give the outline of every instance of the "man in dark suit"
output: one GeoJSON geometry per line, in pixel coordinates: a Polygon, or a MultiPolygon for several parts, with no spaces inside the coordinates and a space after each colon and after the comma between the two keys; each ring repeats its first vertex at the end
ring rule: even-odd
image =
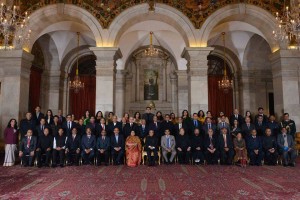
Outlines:
{"type": "Polygon", "coordinates": [[[81,147],[81,138],[79,134],[78,133],[77,128],[73,127],[72,130],[72,134],[67,138],[66,147],[66,156],[68,161],[68,165],[70,166],[74,164],[74,162],[77,167],[79,164],[80,153],[81,147]]]}
{"type": "Polygon", "coordinates": [[[219,135],[218,142],[218,148],[220,155],[220,164],[223,165],[227,164],[228,165],[232,165],[233,158],[234,154],[234,149],[232,140],[231,136],[228,132],[228,130],[226,127],[222,127],[224,128],[221,128],[221,134],[219,135]]]}
{"type": "Polygon", "coordinates": [[[62,127],[66,136],[68,136],[72,134],[71,131],[72,133],[72,128],[77,126],[75,122],[72,121],[72,117],[69,113],[66,118],[67,118],[65,122],[63,122],[62,127]]]}
{"type": "Polygon", "coordinates": [[[114,117],[113,115],[112,122],[111,121],[108,125],[108,130],[106,130],[107,134],[108,138],[109,137],[113,136],[114,132],[113,134],[114,128],[119,128],[119,130],[122,130],[122,123],[117,121],[117,119],[118,119],[116,115],[114,117]]]}
{"type": "Polygon", "coordinates": [[[217,129],[216,125],[212,123],[212,119],[209,117],[206,118],[206,123],[202,126],[203,132],[206,134],[204,135],[208,135],[208,130],[211,129],[212,129],[214,134],[217,135],[216,133],[217,129]]]}
{"type": "Polygon", "coordinates": [[[41,112],[41,108],[38,104],[38,106],[36,106],[34,116],[33,114],[33,119],[36,123],[36,125],[39,125],[41,118],[44,118],[44,114],[42,113],[41,112]]]}
{"type": "Polygon", "coordinates": [[[149,133],[150,134],[146,137],[145,146],[145,150],[147,153],[148,165],[150,166],[154,166],[156,161],[158,160],[158,138],[154,136],[154,130],[150,130],[149,133]],[[150,155],[153,153],[153,156],[150,155]]]}
{"type": "Polygon", "coordinates": [[[264,117],[263,118],[263,123],[267,124],[266,123],[268,122],[268,118],[267,115],[264,114],[264,109],[261,107],[258,108],[258,113],[255,117],[255,123],[257,123],[259,115],[260,116],[264,117]]]}
{"type": "Polygon", "coordinates": [[[77,133],[81,138],[84,134],[85,136],[85,132],[86,126],[84,124],[84,120],[83,119],[79,119],[78,122],[77,126],[76,127],[77,129],[77,133]]]}
{"type": "Polygon", "coordinates": [[[124,137],[118,133],[120,132],[118,128],[115,128],[114,131],[114,136],[111,137],[111,152],[113,159],[114,165],[119,165],[123,163],[122,159],[123,159],[125,144],[124,137]]]}
{"type": "Polygon", "coordinates": [[[266,128],[265,133],[265,137],[264,135],[262,143],[264,154],[264,163],[268,165],[276,165],[277,163],[278,156],[277,145],[277,141],[275,137],[273,136],[270,128],[266,128]]]}
{"type": "Polygon", "coordinates": [[[38,138],[43,135],[44,135],[44,129],[46,128],[50,129],[50,128],[46,123],[46,122],[45,118],[41,118],[39,123],[40,124],[36,126],[35,136],[39,137],[38,138]]]}
{"type": "Polygon", "coordinates": [[[262,142],[261,138],[258,136],[257,137],[257,132],[254,128],[251,132],[251,136],[248,136],[248,138],[246,141],[247,146],[248,154],[250,158],[250,165],[255,165],[260,166],[262,165],[261,161],[262,161],[264,154],[263,156],[262,142]]]}
{"type": "Polygon", "coordinates": [[[136,136],[140,136],[139,129],[138,125],[135,123],[134,122],[134,118],[132,117],[129,118],[129,123],[126,124],[124,128],[124,139],[125,139],[129,136],[130,136],[131,131],[134,131],[136,136]]]}
{"type": "Polygon", "coordinates": [[[172,121],[170,121],[170,116],[167,114],[166,113],[164,121],[161,122],[161,127],[160,132],[162,136],[165,132],[165,130],[169,130],[171,135],[175,136],[174,125],[172,121]]]}
{"type": "Polygon", "coordinates": [[[26,113],[26,118],[21,120],[20,125],[20,129],[21,139],[26,136],[27,132],[29,129],[34,130],[35,130],[36,124],[34,120],[32,118],[32,114],[29,112],[26,113]]]}
{"type": "Polygon", "coordinates": [[[198,115],[197,113],[193,113],[193,119],[192,121],[190,130],[188,130],[188,133],[190,137],[193,136],[195,128],[196,129],[202,130],[202,126],[200,120],[199,122],[198,118],[199,120],[198,115]]]}
{"type": "Polygon", "coordinates": [[[255,130],[255,125],[250,123],[251,119],[248,117],[245,118],[245,123],[243,124],[241,130],[242,128],[242,133],[244,138],[247,140],[251,134],[252,130],[255,130]]]}
{"type": "Polygon", "coordinates": [[[272,137],[273,135],[276,139],[280,131],[279,123],[275,121],[275,117],[274,115],[270,115],[269,120],[267,124],[267,127],[271,129],[272,137]]]}
{"type": "Polygon", "coordinates": [[[230,117],[230,125],[233,126],[234,126],[234,120],[237,120],[239,124],[240,128],[244,122],[245,122],[243,116],[239,114],[239,110],[238,109],[234,109],[234,112],[233,113],[230,117]]]}
{"type": "Polygon", "coordinates": [[[141,125],[139,127],[139,131],[141,140],[142,142],[147,135],[148,135],[149,131],[149,127],[146,123],[146,120],[144,119],[141,120],[141,125]]]}
{"type": "Polygon", "coordinates": [[[204,149],[205,157],[208,165],[209,164],[216,164],[218,163],[219,153],[217,149],[218,145],[217,141],[216,136],[214,136],[213,128],[212,130],[211,127],[208,131],[207,135],[205,135],[204,145],[204,149]]]}
{"type": "Polygon", "coordinates": [[[182,127],[185,131],[186,134],[189,130],[189,127],[185,124],[187,123],[183,123],[183,121],[182,117],[178,117],[178,123],[174,125],[174,130],[175,134],[174,135],[176,139],[179,135],[179,131],[182,127]]]}
{"type": "Polygon", "coordinates": [[[196,128],[195,130],[194,128],[194,134],[191,139],[191,145],[192,151],[193,163],[197,165],[202,164],[204,164],[204,158],[203,151],[204,147],[203,140],[203,136],[200,135],[200,130],[196,128]]]}
{"type": "Polygon", "coordinates": [[[104,161],[105,165],[107,166],[109,162],[109,155],[110,143],[110,139],[107,135],[106,137],[106,131],[103,129],[101,132],[101,136],[97,139],[97,143],[96,147],[97,151],[97,166],[100,166],[102,161],[104,161]]]}
{"type": "Polygon", "coordinates": [[[226,116],[224,115],[222,115],[221,120],[218,124],[217,127],[218,132],[219,130],[219,134],[221,134],[221,130],[224,128],[228,129],[227,130],[227,133],[230,133],[230,123],[229,125],[226,121],[226,116]]]}
{"type": "Polygon", "coordinates": [[[158,122],[157,117],[158,116],[154,116],[153,118],[153,122],[151,125],[150,123],[149,130],[153,130],[154,132],[154,136],[158,138],[161,138],[162,135],[160,133],[160,122],[158,122]]]}
{"type": "Polygon", "coordinates": [[[259,136],[264,136],[265,131],[266,127],[266,124],[263,120],[263,116],[259,115],[255,125],[255,128],[257,132],[258,137],[259,136]]]}
{"type": "Polygon", "coordinates": [[[146,111],[142,116],[143,117],[141,118],[146,120],[146,124],[149,125],[153,123],[153,119],[154,115],[155,114],[151,113],[151,109],[152,108],[148,107],[147,106],[146,111]]]}
{"type": "Polygon", "coordinates": [[[91,166],[94,162],[93,161],[95,154],[94,149],[95,151],[96,145],[96,139],[95,135],[92,135],[92,130],[90,128],[86,128],[86,134],[82,136],[81,144],[82,148],[82,157],[85,165],[90,164],[91,166]]]}
{"type": "Polygon", "coordinates": [[[22,159],[22,164],[24,167],[28,166],[32,166],[33,163],[32,163],[36,148],[37,144],[37,138],[34,136],[32,136],[33,132],[31,129],[28,129],[25,137],[22,138],[20,145],[19,157],[22,159]]]}
{"type": "Polygon", "coordinates": [[[182,127],[179,132],[179,135],[176,139],[176,147],[178,158],[179,164],[189,164],[190,160],[191,148],[190,136],[189,136],[185,134],[185,131],[182,127]]]}
{"type": "Polygon", "coordinates": [[[49,134],[50,130],[47,128],[46,127],[43,131],[44,133],[39,138],[36,151],[37,159],[37,164],[39,168],[43,166],[41,165],[49,167],[49,161],[51,157],[52,147],[53,149],[53,139],[52,135],[49,134]],[[42,158],[43,154],[45,154],[45,158],[44,162],[42,162],[42,158]]]}
{"type": "Polygon", "coordinates": [[[66,119],[62,114],[62,110],[58,110],[58,115],[57,113],[58,119],[58,121],[60,125],[62,125],[64,121],[65,123],[66,119]]]}
{"type": "Polygon", "coordinates": [[[53,137],[56,137],[54,136],[58,135],[58,131],[60,127],[61,129],[61,125],[59,124],[58,117],[56,114],[53,118],[53,124],[51,124],[51,130],[50,128],[53,137]]]}
{"type": "Polygon", "coordinates": [[[64,167],[64,165],[66,142],[67,137],[64,135],[64,131],[61,127],[58,131],[58,135],[54,137],[53,144],[53,152],[52,167],[56,167],[57,165],[57,158],[59,158],[59,163],[60,167],[64,167]]]}
{"type": "Polygon", "coordinates": [[[286,166],[291,165],[289,166],[295,167],[295,160],[297,156],[296,151],[294,148],[294,140],[292,135],[288,134],[287,129],[284,127],[282,127],[281,132],[282,133],[278,135],[277,140],[277,142],[280,156],[281,155],[283,155],[283,165],[286,166]]]}
{"type": "Polygon", "coordinates": [[[95,118],[94,116],[91,116],[89,122],[86,126],[86,130],[87,128],[91,129],[91,134],[95,136],[97,140],[98,136],[99,138],[100,132],[100,130],[101,132],[103,128],[105,130],[106,127],[105,120],[103,117],[100,121],[101,124],[96,123],[95,118]]]}

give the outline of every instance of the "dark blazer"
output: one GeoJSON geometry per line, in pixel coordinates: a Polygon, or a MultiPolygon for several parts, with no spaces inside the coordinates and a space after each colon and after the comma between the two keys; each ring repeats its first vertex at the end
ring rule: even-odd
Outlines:
{"type": "Polygon", "coordinates": [[[20,147],[20,151],[24,152],[28,152],[35,151],[37,146],[37,138],[35,136],[31,136],[31,138],[29,148],[27,146],[27,138],[29,137],[25,136],[27,137],[23,137],[22,141],[21,139],[20,147]]]}
{"type": "Polygon", "coordinates": [[[239,114],[238,113],[238,117],[237,119],[233,113],[230,117],[229,122],[230,120],[230,125],[233,126],[234,124],[234,120],[238,120],[239,126],[241,127],[244,122],[245,122],[243,116],[239,114]]]}
{"type": "Polygon", "coordinates": [[[193,119],[190,124],[190,127],[188,131],[189,131],[189,136],[192,136],[194,132],[195,129],[198,128],[201,134],[202,130],[202,126],[200,121],[198,120],[196,120],[196,125],[195,127],[195,122],[193,119]]]}
{"type": "Polygon", "coordinates": [[[175,135],[174,126],[173,122],[172,121],[168,121],[168,122],[164,120],[164,121],[161,122],[160,133],[161,137],[162,136],[165,134],[165,130],[168,129],[170,130],[170,134],[173,135],[175,135]]]}
{"type": "Polygon", "coordinates": [[[140,138],[144,138],[148,135],[149,131],[149,126],[147,125],[145,125],[144,130],[141,124],[139,127],[140,138]]]}
{"type": "Polygon", "coordinates": [[[68,123],[67,121],[64,121],[62,125],[62,127],[66,136],[70,136],[68,135],[72,134],[72,129],[73,127],[77,127],[77,124],[75,122],[71,122],[71,127],[69,130],[68,123]]]}
{"type": "MultiPolygon", "coordinates": [[[[208,150],[206,149],[209,148],[210,144],[210,140],[209,135],[206,135],[204,141],[204,150],[208,150]]],[[[214,147],[214,148],[218,149],[218,140],[215,135],[214,137],[213,135],[212,140],[212,144],[214,147]]]]}
{"type": "MultiPolygon", "coordinates": [[[[179,124],[178,123],[174,125],[174,136],[177,137],[179,136],[179,124]]],[[[181,128],[183,128],[185,130],[185,134],[188,135],[189,135],[191,131],[190,130],[190,129],[187,125],[182,123],[181,128]]]]}
{"type": "Polygon", "coordinates": [[[68,136],[66,144],[66,148],[72,151],[79,149],[81,149],[81,136],[78,134],[76,134],[76,136],[73,141],[73,137],[72,135],[68,136]]]}
{"type": "Polygon", "coordinates": [[[273,149],[277,150],[277,139],[273,136],[264,136],[262,140],[263,149],[264,151],[268,151],[270,149],[275,148],[273,149]]]}
{"type": "Polygon", "coordinates": [[[41,117],[42,118],[44,118],[44,114],[40,112],[38,116],[37,116],[35,112],[33,114],[32,112],[33,119],[36,123],[36,125],[40,124],[41,117]]]}
{"type": "MultiPolygon", "coordinates": [[[[218,137],[218,146],[219,150],[223,149],[225,148],[224,137],[223,139],[223,134],[220,134],[218,137]]],[[[228,133],[226,135],[227,148],[233,149],[233,143],[231,135],[228,133]]]]}
{"type": "Polygon", "coordinates": [[[106,151],[110,149],[110,138],[107,136],[105,136],[105,140],[102,139],[102,136],[99,136],[97,140],[97,144],[96,146],[97,150],[100,149],[104,149],[106,151]]]}
{"type": "Polygon", "coordinates": [[[277,137],[277,135],[279,134],[280,126],[279,128],[279,123],[278,123],[275,121],[271,122],[269,121],[266,126],[271,129],[272,135],[276,137],[277,137]]]}
{"type": "MultiPolygon", "coordinates": [[[[202,129],[206,136],[208,133],[208,125],[206,122],[202,127],[202,129]]],[[[213,130],[215,135],[216,133],[217,135],[217,128],[215,124],[211,123],[211,127],[213,130]]]]}
{"type": "Polygon", "coordinates": [[[192,151],[196,151],[196,148],[200,147],[201,149],[202,150],[203,150],[204,142],[204,138],[202,136],[198,135],[199,136],[193,135],[191,138],[191,145],[192,151]]]}
{"type": "Polygon", "coordinates": [[[255,123],[255,128],[257,132],[257,135],[260,136],[264,136],[265,135],[266,123],[264,122],[260,125],[259,126],[258,122],[255,123]]]}
{"type": "MultiPolygon", "coordinates": [[[[283,134],[279,134],[277,138],[277,142],[279,150],[281,150],[281,152],[284,148],[284,139],[283,134]]],[[[294,140],[292,135],[286,134],[287,138],[288,146],[290,148],[294,148],[294,140]]]]}
{"type": "Polygon", "coordinates": [[[58,123],[61,125],[66,121],[66,118],[63,116],[59,116],[58,115],[59,119],[58,123]]]}
{"type": "Polygon", "coordinates": [[[102,131],[102,127],[97,123],[91,124],[92,123],[88,123],[85,128],[85,132],[87,128],[90,128],[92,133],[92,135],[96,136],[96,138],[99,136],[101,131],[102,131]]]}
{"type": "Polygon", "coordinates": [[[153,123],[153,119],[154,115],[153,113],[145,113],[141,116],[143,117],[141,118],[146,120],[146,124],[148,125],[152,123],[153,123]]]}
{"type": "Polygon", "coordinates": [[[79,136],[81,137],[87,133],[85,132],[86,126],[84,125],[79,125],[78,123],[76,129],[77,127],[77,134],[81,135],[79,136]]]}
{"type": "Polygon", "coordinates": [[[82,150],[89,149],[95,149],[96,145],[96,137],[93,135],[91,135],[90,140],[87,135],[83,135],[81,140],[81,144],[82,150]]]}
{"type": "Polygon", "coordinates": [[[31,129],[34,133],[36,126],[36,125],[35,121],[31,119],[32,120],[23,119],[22,121],[21,119],[20,126],[20,131],[22,139],[25,135],[26,135],[28,130],[31,129]]]}
{"type": "MultiPolygon", "coordinates": [[[[97,124],[96,129],[97,137],[100,137],[101,135],[101,133],[103,129],[102,124],[97,124]]],[[[105,124],[104,127],[104,129],[108,134],[109,130],[109,126],[105,124]]]]}
{"type": "Polygon", "coordinates": [[[146,151],[148,150],[152,150],[148,148],[150,147],[148,146],[152,146],[156,148],[154,149],[158,151],[158,138],[154,136],[153,137],[149,136],[146,137],[145,145],[145,149],[146,151]]]}
{"type": "Polygon", "coordinates": [[[159,122],[157,122],[157,127],[156,124],[154,122],[149,125],[149,130],[153,130],[155,134],[156,137],[161,138],[162,135],[160,135],[160,131],[161,123],[159,122]]]}
{"type": "Polygon", "coordinates": [[[261,137],[257,136],[256,137],[256,138],[251,137],[253,136],[248,136],[247,140],[246,141],[247,148],[248,152],[254,152],[252,151],[257,150],[262,151],[262,142],[261,137]]]}
{"type": "Polygon", "coordinates": [[[40,136],[38,140],[37,148],[39,148],[44,150],[48,148],[52,149],[53,147],[53,136],[49,134],[50,135],[46,136],[44,134],[40,136]]]}
{"type": "Polygon", "coordinates": [[[107,135],[108,136],[112,136],[114,133],[113,132],[115,128],[118,128],[121,133],[122,131],[122,123],[120,122],[116,122],[116,124],[115,126],[113,122],[111,122],[108,124],[107,135]]]}
{"type": "MultiPolygon", "coordinates": [[[[35,131],[35,136],[40,137],[42,135],[44,135],[41,125],[37,125],[35,131]]],[[[44,127],[44,129],[47,128],[49,129],[49,134],[51,134],[51,127],[45,124],[44,127]]]]}
{"type": "Polygon", "coordinates": [[[48,124],[48,115],[46,116],[45,117],[46,124],[50,126],[51,125],[54,123],[53,118],[54,117],[50,117],[50,122],[48,124]]]}
{"type": "MultiPolygon", "coordinates": [[[[266,123],[268,122],[268,118],[267,115],[263,114],[262,117],[263,115],[263,122],[266,123]]],[[[254,119],[255,123],[257,123],[257,119],[259,116],[260,115],[255,115],[255,121],[254,119]]]]}
{"type": "Polygon", "coordinates": [[[191,147],[190,137],[187,135],[179,135],[176,139],[176,149],[179,148],[183,148],[181,149],[185,150],[189,147],[191,147]]]}
{"type": "Polygon", "coordinates": [[[249,129],[246,123],[244,123],[241,128],[242,130],[243,137],[247,139],[250,135],[251,137],[251,131],[255,129],[255,125],[250,123],[249,129]]]}
{"type": "Polygon", "coordinates": [[[124,138],[123,136],[119,134],[118,141],[117,143],[116,138],[116,136],[115,135],[111,136],[111,143],[110,141],[111,148],[120,147],[124,150],[125,144],[124,138]]]}
{"type": "MultiPolygon", "coordinates": [[[[223,125],[221,121],[220,123],[217,124],[217,128],[220,134],[222,134],[220,132],[223,127],[223,125]]],[[[225,126],[224,126],[227,130],[227,133],[230,133],[230,124],[229,124],[225,122],[225,126]]]]}
{"type": "Polygon", "coordinates": [[[135,123],[132,124],[132,127],[130,127],[130,123],[127,123],[124,128],[124,133],[123,131],[124,137],[125,138],[127,138],[130,134],[132,130],[135,131],[135,135],[138,136],[140,136],[139,129],[138,125],[135,123]]]}
{"type": "Polygon", "coordinates": [[[58,135],[58,131],[60,127],[61,129],[61,125],[57,124],[58,125],[52,124],[51,126],[51,130],[52,136],[54,136],[58,135]]]}

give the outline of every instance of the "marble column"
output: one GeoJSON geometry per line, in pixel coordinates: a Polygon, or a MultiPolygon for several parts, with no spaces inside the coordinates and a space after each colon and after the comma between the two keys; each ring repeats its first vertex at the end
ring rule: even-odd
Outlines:
{"type": "Polygon", "coordinates": [[[182,57],[185,58],[188,62],[187,66],[188,70],[188,75],[189,95],[189,99],[188,103],[190,113],[197,112],[201,109],[204,110],[208,110],[208,81],[207,74],[208,68],[207,61],[207,57],[214,48],[212,47],[186,47],[182,53],[182,57]]]}
{"type": "Polygon", "coordinates": [[[178,83],[178,111],[177,115],[180,116],[181,116],[181,112],[185,109],[189,109],[188,108],[189,90],[188,85],[187,71],[185,70],[177,70],[176,73],[177,73],[178,83]]]}
{"type": "Polygon", "coordinates": [[[272,66],[273,80],[274,96],[275,112],[278,117],[282,117],[282,114],[286,112],[290,114],[290,118],[296,122],[298,132],[300,128],[300,103],[299,94],[300,90],[299,85],[299,75],[300,65],[299,67],[300,59],[300,52],[295,50],[278,50],[271,55],[270,58],[272,66]]]}
{"type": "Polygon", "coordinates": [[[114,90],[116,61],[120,58],[122,57],[121,50],[120,52],[119,48],[113,47],[91,47],[90,50],[93,51],[97,59],[96,62],[96,105],[95,112],[99,111],[100,109],[103,113],[107,112],[114,111],[115,107],[113,106],[115,105],[114,98],[115,91],[114,90]]]}
{"type": "Polygon", "coordinates": [[[241,104],[240,109],[240,113],[244,113],[243,114],[248,110],[252,111],[252,112],[257,110],[256,102],[256,98],[255,88],[253,88],[253,87],[255,83],[255,73],[254,71],[246,70],[242,70],[240,76],[240,81],[238,87],[239,85],[240,101],[241,104]]]}
{"type": "MultiPolygon", "coordinates": [[[[1,93],[0,97],[1,99],[1,117],[2,127],[6,127],[10,118],[15,118],[19,122],[25,115],[28,110],[29,92],[30,74],[30,70],[34,56],[22,50],[13,50],[9,51],[0,51],[0,73],[1,89],[1,93]]],[[[3,130],[0,130],[1,138],[3,137],[3,130]]]]}
{"type": "Polygon", "coordinates": [[[125,111],[125,76],[127,71],[125,70],[117,70],[116,72],[116,76],[115,93],[115,113],[118,117],[120,120],[123,115],[125,111]]]}

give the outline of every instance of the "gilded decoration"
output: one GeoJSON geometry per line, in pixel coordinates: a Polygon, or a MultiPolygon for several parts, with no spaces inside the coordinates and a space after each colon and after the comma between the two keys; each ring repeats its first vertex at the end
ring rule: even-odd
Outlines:
{"type": "MultiPolygon", "coordinates": [[[[27,11],[29,14],[33,12],[38,9],[50,4],[60,3],[73,4],[85,9],[89,11],[92,15],[96,17],[103,28],[108,28],[112,22],[120,13],[129,8],[139,4],[152,2],[148,0],[18,0],[14,2],[21,7],[20,8],[23,12],[27,11]]],[[[204,22],[212,13],[221,8],[227,5],[241,3],[243,3],[257,6],[262,8],[274,15],[276,12],[280,12],[284,5],[284,0],[155,0],[155,3],[163,3],[175,8],[183,13],[188,17],[193,24],[195,28],[199,29],[204,22]]],[[[290,1],[286,1],[287,6],[290,1]]]]}

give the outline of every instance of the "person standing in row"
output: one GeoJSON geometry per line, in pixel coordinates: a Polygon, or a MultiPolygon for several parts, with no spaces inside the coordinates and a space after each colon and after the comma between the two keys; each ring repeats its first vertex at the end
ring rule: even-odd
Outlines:
{"type": "Polygon", "coordinates": [[[17,146],[18,130],[17,121],[14,119],[10,119],[8,124],[4,131],[5,149],[5,155],[4,162],[3,166],[13,166],[15,162],[15,151],[17,150],[17,146]]]}

